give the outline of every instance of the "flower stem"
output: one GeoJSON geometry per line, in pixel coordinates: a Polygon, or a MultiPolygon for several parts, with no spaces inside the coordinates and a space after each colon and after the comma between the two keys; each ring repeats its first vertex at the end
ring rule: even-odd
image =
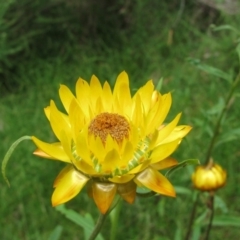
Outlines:
{"type": "Polygon", "coordinates": [[[100,231],[102,227],[109,212],[108,212],[105,214],[100,213],[100,214],[94,229],[93,229],[92,233],[89,238],[89,240],[94,240],[96,238],[100,231]]]}
{"type": "Polygon", "coordinates": [[[114,199],[108,211],[104,214],[100,213],[99,217],[95,226],[88,240],[94,240],[100,232],[101,229],[104,223],[106,218],[110,213],[119,203],[120,198],[118,194],[114,199]]]}
{"type": "Polygon", "coordinates": [[[206,235],[204,239],[204,240],[208,240],[209,239],[210,231],[212,227],[212,225],[214,214],[214,192],[210,192],[209,207],[211,211],[211,213],[209,223],[207,228],[206,235]]]}
{"type": "Polygon", "coordinates": [[[216,140],[219,133],[219,130],[221,125],[222,119],[227,110],[228,110],[230,101],[231,101],[232,96],[237,86],[240,81],[240,73],[239,73],[233,83],[230,90],[226,100],[225,105],[220,114],[216,123],[212,139],[211,140],[209,147],[206,154],[205,162],[206,166],[211,156],[212,151],[216,140]]]}
{"type": "MultiPolygon", "coordinates": [[[[216,123],[214,130],[213,136],[211,139],[206,155],[205,161],[205,165],[208,165],[213,163],[211,157],[212,151],[214,147],[219,131],[223,117],[228,109],[234,92],[236,88],[240,81],[240,73],[239,73],[232,84],[229,92],[225,102],[225,105],[220,114],[216,123]]],[[[186,235],[185,240],[187,240],[190,238],[191,230],[195,216],[199,197],[201,193],[198,193],[194,202],[192,210],[188,227],[188,230],[186,235]]],[[[210,204],[211,214],[205,238],[205,240],[208,240],[211,228],[214,215],[214,193],[210,193],[210,204]]]]}
{"type": "Polygon", "coordinates": [[[118,225],[119,216],[122,204],[122,201],[119,201],[115,208],[111,213],[110,217],[112,217],[111,219],[112,221],[110,222],[112,222],[110,234],[110,240],[115,240],[116,236],[117,229],[118,225]]]}
{"type": "Polygon", "coordinates": [[[190,238],[191,230],[195,217],[198,204],[199,195],[200,193],[198,192],[195,199],[192,209],[190,218],[188,226],[188,228],[185,238],[185,240],[188,240],[190,238]]]}

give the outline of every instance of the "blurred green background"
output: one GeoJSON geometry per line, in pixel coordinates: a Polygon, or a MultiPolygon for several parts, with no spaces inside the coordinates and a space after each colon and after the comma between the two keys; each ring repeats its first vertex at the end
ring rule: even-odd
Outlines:
{"type": "MultiPolygon", "coordinates": [[[[239,70],[239,61],[235,51],[238,35],[230,31],[213,32],[210,26],[227,24],[239,29],[240,23],[239,1],[212,1],[144,0],[84,0],[80,1],[74,0],[0,0],[0,155],[2,159],[11,144],[18,138],[24,135],[34,135],[48,142],[55,140],[43,110],[53,98],[61,109],[58,94],[59,84],[68,85],[73,91],[78,77],[89,80],[93,73],[103,81],[107,80],[113,85],[118,74],[125,69],[129,75],[133,92],[151,78],[156,84],[160,78],[164,78],[161,93],[172,91],[173,105],[167,120],[171,120],[179,111],[184,112],[180,123],[192,125],[193,130],[174,155],[180,161],[191,158],[197,158],[203,162],[217,116],[219,99],[225,99],[230,83],[197,69],[186,60],[188,57],[199,59],[203,62],[221,69],[235,76],[239,70]]],[[[2,178],[0,182],[0,237],[4,240],[47,240],[55,227],[60,225],[64,228],[60,239],[83,239],[83,231],[51,207],[52,184],[63,164],[38,158],[32,155],[35,146],[30,142],[25,142],[13,153],[6,172],[11,184],[9,189],[2,178]]],[[[143,199],[137,199],[133,205],[123,203],[116,239],[170,240],[184,239],[192,206],[192,186],[190,178],[194,167],[186,167],[170,177],[179,194],[176,199],[159,197],[143,199]]],[[[239,137],[214,148],[213,158],[228,171],[228,181],[226,187],[218,192],[219,202],[216,214],[236,216],[240,215],[240,150],[239,137]]],[[[239,94],[228,112],[228,117],[224,119],[219,138],[233,129],[240,127],[239,94]]],[[[80,194],[66,205],[82,214],[89,212],[97,219],[98,211],[93,203],[84,192],[80,194]]],[[[240,228],[232,226],[214,226],[211,235],[211,239],[237,239],[240,235],[240,228]]],[[[101,233],[108,239],[110,222],[108,218],[101,233]]],[[[205,210],[205,203],[203,198],[198,211],[198,217],[205,210]]]]}

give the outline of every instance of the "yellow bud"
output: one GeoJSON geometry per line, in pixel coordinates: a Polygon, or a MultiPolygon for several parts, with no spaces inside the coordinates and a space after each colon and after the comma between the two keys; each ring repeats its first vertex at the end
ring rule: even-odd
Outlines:
{"type": "Polygon", "coordinates": [[[198,166],[192,176],[192,180],[195,188],[196,188],[202,191],[209,191],[216,190],[224,186],[226,182],[226,177],[227,175],[225,170],[223,170],[221,166],[210,161],[210,163],[206,166],[198,166]]]}

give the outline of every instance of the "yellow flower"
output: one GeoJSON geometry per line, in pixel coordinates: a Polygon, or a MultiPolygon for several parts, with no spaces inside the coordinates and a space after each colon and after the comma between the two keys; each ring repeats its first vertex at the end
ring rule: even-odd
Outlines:
{"type": "Polygon", "coordinates": [[[102,213],[106,213],[110,206],[116,193],[129,203],[133,202],[135,198],[137,185],[146,187],[157,193],[173,197],[175,193],[173,186],[158,170],[176,165],[177,161],[169,157],[176,149],[185,135],[191,130],[191,126],[181,125],[177,126],[181,114],[177,115],[168,125],[163,124],[171,105],[171,93],[162,95],[154,89],[154,84],[150,80],[131,97],[128,75],[123,71],[117,78],[113,91],[112,91],[107,81],[102,86],[96,76],[92,76],[90,84],[80,78],[76,85],[76,98],[66,86],[60,85],[59,95],[67,114],[60,112],[52,100],[50,106],[45,109],[45,113],[50,123],[52,129],[58,140],[54,143],[46,143],[33,136],[32,139],[37,148],[34,154],[41,157],[65,162],[68,164],[58,175],[54,183],[54,192],[52,196],[52,205],[55,206],[68,201],[76,196],[87,183],[89,196],[93,198],[97,206],[102,213]]]}
{"type": "Polygon", "coordinates": [[[192,180],[195,188],[196,188],[202,191],[211,191],[216,190],[224,186],[226,182],[226,171],[222,169],[220,165],[213,163],[213,160],[209,160],[211,161],[205,166],[198,166],[192,176],[192,180]]]}

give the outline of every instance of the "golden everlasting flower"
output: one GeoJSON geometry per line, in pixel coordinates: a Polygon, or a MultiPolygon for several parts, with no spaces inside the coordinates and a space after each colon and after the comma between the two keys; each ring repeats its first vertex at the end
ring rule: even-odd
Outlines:
{"type": "Polygon", "coordinates": [[[211,191],[216,190],[224,186],[226,182],[226,177],[227,175],[225,170],[223,170],[221,166],[217,164],[213,163],[212,159],[206,166],[198,166],[192,176],[192,182],[193,180],[194,187],[202,191],[211,191]]]}
{"type": "Polygon", "coordinates": [[[129,203],[133,202],[135,198],[137,185],[146,187],[157,193],[173,197],[175,193],[173,186],[158,170],[176,165],[177,161],[169,157],[176,149],[185,135],[191,130],[190,126],[183,125],[177,126],[181,114],[177,115],[168,125],[163,124],[171,105],[171,93],[162,95],[154,89],[154,84],[150,80],[131,97],[128,75],[123,71],[117,78],[113,92],[106,81],[102,87],[96,76],[92,76],[90,84],[80,78],[76,85],[76,98],[66,86],[60,85],[59,95],[67,114],[60,112],[52,100],[50,106],[45,109],[45,113],[50,123],[52,129],[58,140],[54,143],[46,143],[33,136],[32,139],[37,148],[34,154],[41,157],[66,162],[67,166],[61,171],[55,180],[54,185],[55,189],[52,196],[52,205],[55,206],[68,201],[76,196],[88,182],[88,193],[94,200],[100,211],[104,214],[109,208],[116,193],[129,203]]]}

